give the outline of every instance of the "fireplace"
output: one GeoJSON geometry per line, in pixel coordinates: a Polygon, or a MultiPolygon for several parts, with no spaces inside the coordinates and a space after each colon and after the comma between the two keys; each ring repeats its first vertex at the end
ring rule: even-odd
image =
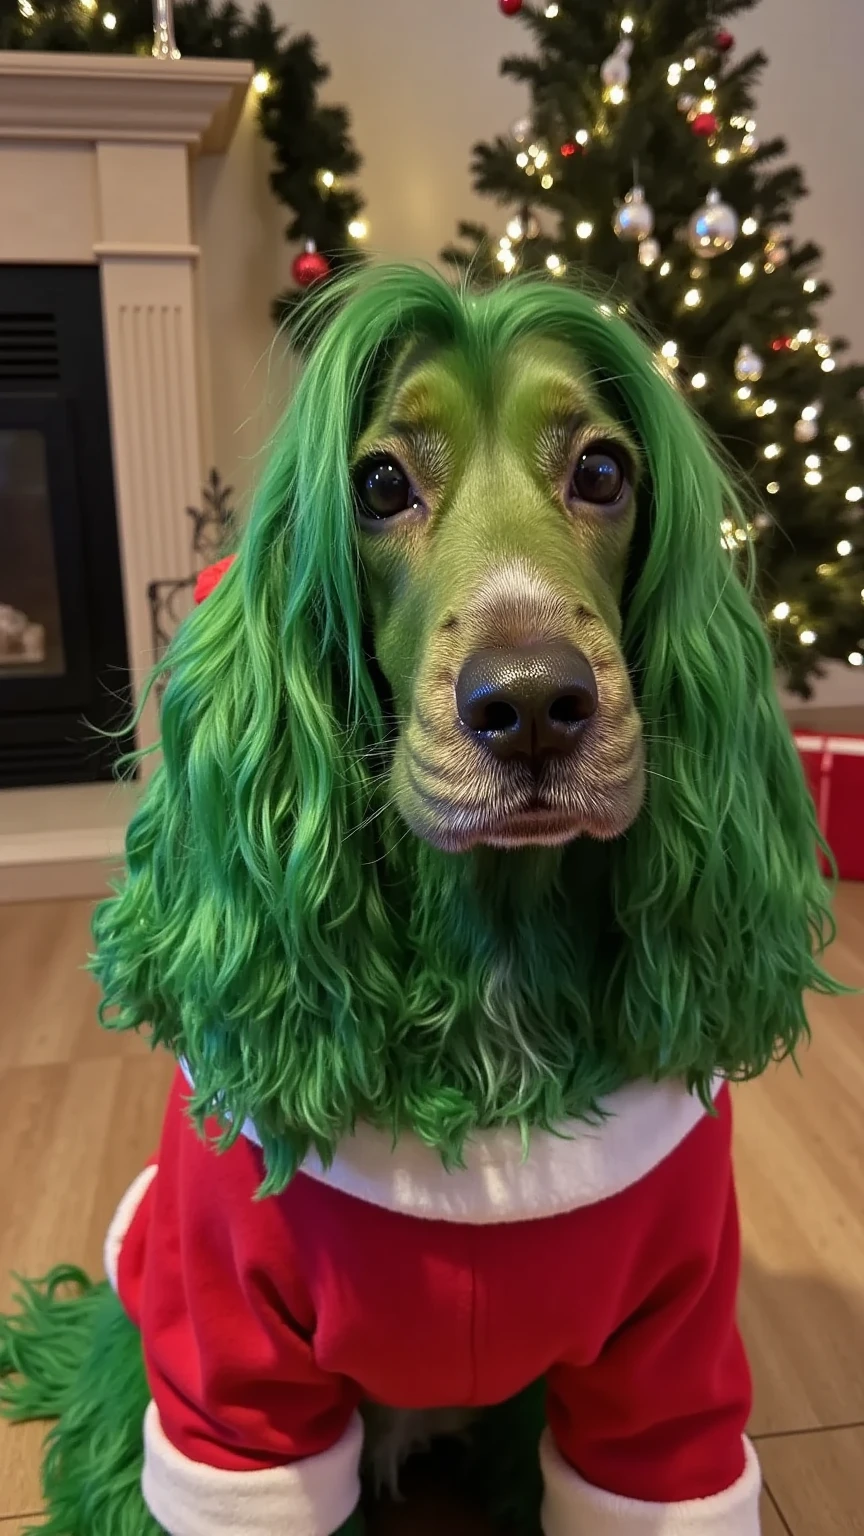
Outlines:
{"type": "Polygon", "coordinates": [[[112,776],[119,756],[130,749],[131,702],[112,468],[99,277],[97,266],[0,265],[0,787],[101,781],[112,776]]]}

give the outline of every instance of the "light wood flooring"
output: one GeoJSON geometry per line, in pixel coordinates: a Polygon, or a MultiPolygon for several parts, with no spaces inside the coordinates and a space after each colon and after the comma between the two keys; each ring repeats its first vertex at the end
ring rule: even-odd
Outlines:
{"type": "MultiPolygon", "coordinates": [[[[753,1429],[766,1478],[762,1536],[864,1536],[864,997],[830,1001],[814,998],[810,1008],[814,1039],[798,1073],[789,1064],[736,1091],[738,1177],[742,1203],[745,1253],[740,1312],[757,1383],[753,1429]]],[[[0,1309],[11,1302],[12,1271],[36,1276],[62,1258],[98,1271],[103,1234],[119,1197],[156,1143],[171,1063],[133,1039],[105,1034],[95,1026],[95,987],[81,969],[88,945],[88,903],[67,901],[0,907],[0,1309]]],[[[0,1536],[17,1536],[39,1511],[40,1426],[0,1426],[0,1536]]],[[[837,898],[839,937],[833,953],[834,970],[846,981],[864,988],[864,885],[842,887],[837,898]]]]}

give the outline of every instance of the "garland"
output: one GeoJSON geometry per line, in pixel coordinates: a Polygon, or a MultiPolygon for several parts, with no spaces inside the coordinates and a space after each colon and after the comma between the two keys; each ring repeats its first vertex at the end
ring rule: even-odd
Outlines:
{"type": "MultiPolygon", "coordinates": [[[[173,14],[177,43],[183,56],[249,59],[255,64],[254,88],[259,95],[259,127],[273,149],[274,167],[269,177],[271,190],[290,215],[284,231],[286,241],[306,241],[307,249],[295,261],[295,277],[302,287],[363,259],[357,244],[366,234],[361,195],[345,182],[359,171],[362,161],[351,137],[349,115],[345,107],[320,105],[317,92],[331,72],[318,58],[315,43],[309,35],[287,36],[287,28],[277,25],[269,5],[261,2],[247,18],[233,0],[178,0],[173,14]]],[[[153,41],[153,15],[149,0],[0,0],[0,49],[10,49],[150,55],[153,41]]],[[[274,300],[274,318],[282,319],[301,295],[292,289],[274,300]]]]}

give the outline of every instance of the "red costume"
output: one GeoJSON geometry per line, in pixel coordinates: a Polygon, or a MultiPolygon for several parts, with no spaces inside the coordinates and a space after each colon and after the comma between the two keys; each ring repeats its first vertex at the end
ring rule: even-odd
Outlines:
{"type": "Polygon", "coordinates": [[[310,1158],[282,1195],[255,1200],[265,1170],[251,1125],[228,1152],[218,1154],[198,1136],[184,1112],[185,1082],[178,1071],[157,1160],[140,1175],[117,1211],[106,1245],[106,1268],[129,1315],[141,1330],[152,1401],[145,1422],[144,1496],[155,1518],[174,1536],[331,1536],[357,1505],[362,1432],[357,1406],[366,1398],[401,1409],[472,1408],[501,1401],[543,1375],[548,1382],[548,1424],[540,1449],[546,1490],[541,1520],[548,1536],[758,1536],[759,1472],[744,1431],[750,1405],[749,1374],[734,1318],[740,1242],[731,1166],[729,1089],[719,1090],[713,1117],[677,1083],[633,1084],[615,1095],[602,1122],[569,1124],[559,1136],[535,1130],[525,1155],[517,1131],[478,1132],[469,1145],[464,1168],[446,1172],[436,1152],[409,1135],[393,1141],[365,1125],[340,1146],[330,1169],[310,1158]]]}

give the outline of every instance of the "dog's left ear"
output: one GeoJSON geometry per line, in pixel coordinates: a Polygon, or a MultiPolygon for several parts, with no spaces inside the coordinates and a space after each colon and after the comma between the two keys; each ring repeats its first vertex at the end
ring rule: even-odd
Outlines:
{"type": "Polygon", "coordinates": [[[671,1059],[682,1060],[700,1077],[718,1068],[734,1076],[758,1072],[775,1056],[793,1049],[807,1029],[802,996],[805,989],[836,990],[818,960],[834,931],[817,862],[818,829],[793,738],[778,704],[770,645],[736,561],[720,541],[724,517],[747,527],[736,493],[699,425],[675,389],[654,377],[630,393],[629,410],[647,457],[650,483],[643,507],[626,612],[624,644],[646,737],[647,799],[638,821],[613,852],[616,919],[626,935],[619,1014],[624,1032],[638,1032],[635,1007],[652,1010],[671,1059]]]}

